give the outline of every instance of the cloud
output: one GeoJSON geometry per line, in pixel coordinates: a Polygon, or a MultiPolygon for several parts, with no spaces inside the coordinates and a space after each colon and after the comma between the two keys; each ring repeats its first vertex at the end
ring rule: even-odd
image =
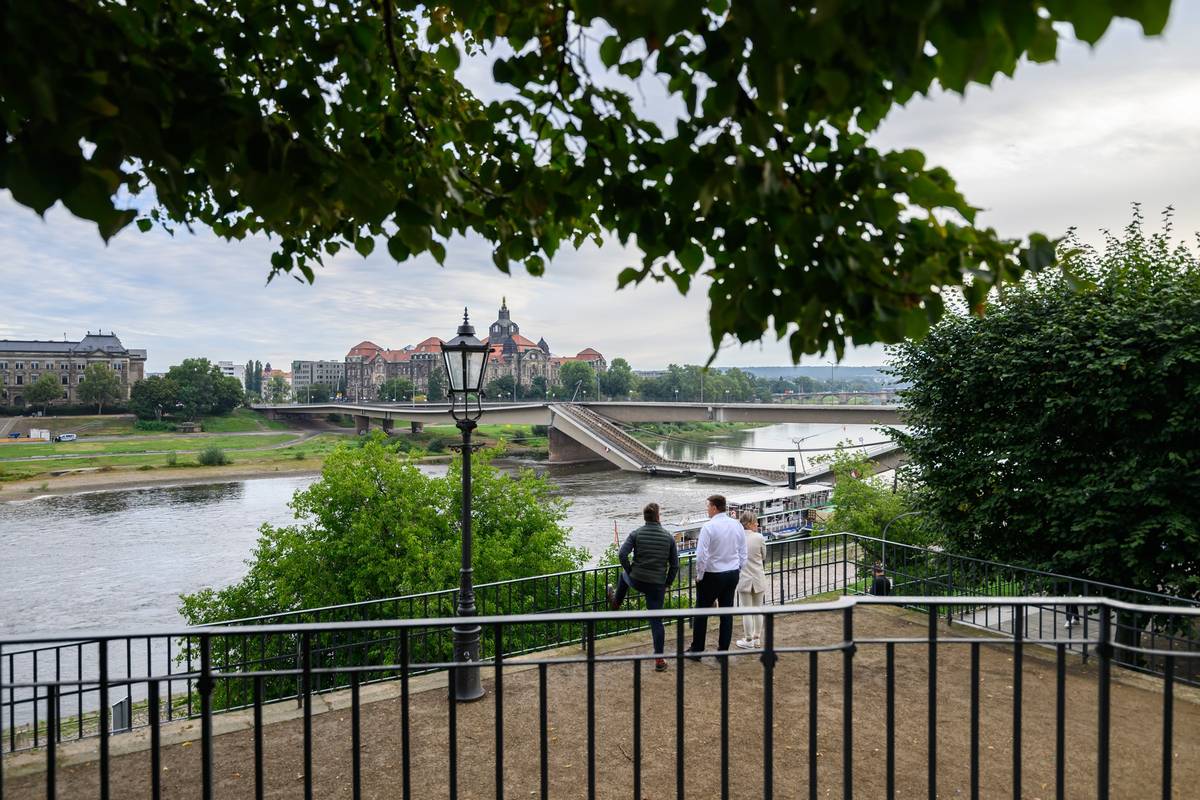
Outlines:
{"type": "MultiPolygon", "coordinates": [[[[266,284],[271,244],[263,236],[229,244],[204,231],[174,236],[126,230],[104,246],[94,228],[56,207],[42,220],[0,192],[0,283],[7,291],[0,338],[77,338],[87,329],[115,329],[128,346],[148,348],[152,372],[190,356],[286,364],[297,358],[338,358],[363,338],[394,348],[432,335],[451,336],[465,305],[479,327],[490,324],[503,295],[526,336],[545,337],[555,352],[569,354],[589,346],[643,368],[702,362],[710,353],[704,281],[682,298],[670,284],[650,283],[616,292],[618,271],[639,261],[638,254],[614,242],[561,251],[542,278],[497,272],[486,243],[474,236],[450,242],[445,269],[425,257],[396,266],[381,248],[367,260],[345,251],[320,270],[314,287],[284,277],[266,284]]],[[[1151,215],[1170,203],[1178,207],[1177,231],[1200,231],[1200,159],[1200,47],[1200,3],[1178,3],[1162,38],[1147,41],[1133,24],[1116,24],[1096,48],[1064,43],[1055,65],[1022,65],[1013,79],[1001,78],[992,88],[972,87],[965,97],[940,92],[893,112],[875,139],[876,147],[925,149],[930,161],[949,168],[969,200],[984,209],[980,221],[1016,238],[1038,230],[1055,236],[1074,224],[1086,238],[1098,239],[1098,229],[1122,227],[1129,218],[1129,202],[1140,200],[1151,215]]],[[[788,364],[786,343],[768,342],[721,349],[718,366],[788,364]]],[[[648,83],[642,109],[656,117],[675,113],[663,93],[648,83]]],[[[468,85],[486,84],[490,67],[486,59],[469,59],[458,74],[468,85]]],[[[849,350],[846,364],[879,364],[884,359],[882,346],[849,350]]]]}

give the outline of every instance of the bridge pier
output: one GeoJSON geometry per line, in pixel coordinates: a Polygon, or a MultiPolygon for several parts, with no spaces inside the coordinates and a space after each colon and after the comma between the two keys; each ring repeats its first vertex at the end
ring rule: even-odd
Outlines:
{"type": "Polygon", "coordinates": [[[369,432],[370,428],[370,417],[363,415],[355,415],[354,418],[356,433],[359,434],[364,434],[369,432]]]}
{"type": "Polygon", "coordinates": [[[415,434],[423,432],[424,428],[424,423],[419,421],[410,421],[410,433],[415,434]]]}
{"type": "Polygon", "coordinates": [[[394,420],[390,419],[382,419],[380,421],[381,427],[386,436],[391,436],[393,430],[394,424],[394,420]]]}
{"type": "Polygon", "coordinates": [[[549,463],[559,463],[608,462],[587,447],[556,428],[551,426],[548,433],[549,453],[549,463]]]}

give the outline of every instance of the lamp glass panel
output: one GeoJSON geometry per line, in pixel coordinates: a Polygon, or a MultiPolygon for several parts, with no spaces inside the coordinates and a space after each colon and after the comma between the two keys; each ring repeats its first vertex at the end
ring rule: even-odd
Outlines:
{"type": "Polygon", "coordinates": [[[466,364],[466,378],[464,385],[468,391],[480,391],[482,382],[484,367],[487,356],[487,350],[479,352],[469,352],[465,354],[466,364]]]}
{"type": "Polygon", "coordinates": [[[445,350],[443,353],[451,391],[459,392],[463,392],[463,386],[464,364],[463,365],[464,354],[460,351],[445,350]]]}

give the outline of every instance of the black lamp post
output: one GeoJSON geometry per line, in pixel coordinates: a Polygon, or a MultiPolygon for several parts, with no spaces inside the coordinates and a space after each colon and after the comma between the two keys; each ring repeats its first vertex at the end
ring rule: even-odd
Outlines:
{"type": "MultiPolygon", "coordinates": [[[[458,617],[471,617],[476,615],[473,585],[471,517],[471,435],[482,413],[481,394],[490,347],[476,339],[465,308],[464,318],[456,337],[441,346],[448,378],[451,413],[462,434],[462,535],[460,581],[456,613],[458,617]]],[[[453,630],[455,663],[474,663],[480,660],[480,627],[476,625],[456,626],[453,630]]],[[[481,698],[483,693],[478,666],[456,668],[455,694],[457,701],[471,701],[481,698]]]]}

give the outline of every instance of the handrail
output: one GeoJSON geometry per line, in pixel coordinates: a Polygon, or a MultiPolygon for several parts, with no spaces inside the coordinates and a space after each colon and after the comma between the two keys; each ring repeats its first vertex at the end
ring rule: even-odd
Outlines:
{"type": "MultiPolygon", "coordinates": [[[[319,631],[384,630],[418,628],[452,628],[456,626],[507,624],[546,624],[588,621],[618,621],[704,617],[744,616],[747,609],[740,607],[534,613],[461,617],[411,618],[274,625],[204,627],[202,633],[206,637],[294,634],[319,631]]],[[[814,613],[843,610],[860,604],[892,606],[925,605],[952,607],[970,605],[1021,607],[1063,606],[1080,603],[1095,607],[1152,615],[1173,615],[1200,617],[1200,606],[1174,606],[1148,605],[1095,596],[1016,597],[1002,596],[918,595],[880,597],[865,595],[843,595],[831,600],[799,604],[755,607],[755,614],[814,613]]],[[[178,638],[200,635],[199,628],[163,628],[88,632],[91,641],[106,641],[145,637],[178,638]]],[[[0,645],[11,643],[48,643],[65,641],[62,637],[49,634],[20,636],[0,634],[0,645]]],[[[1189,653],[1200,658],[1200,650],[1189,653]]],[[[1177,655],[1189,655],[1181,650],[1177,655]]]]}

